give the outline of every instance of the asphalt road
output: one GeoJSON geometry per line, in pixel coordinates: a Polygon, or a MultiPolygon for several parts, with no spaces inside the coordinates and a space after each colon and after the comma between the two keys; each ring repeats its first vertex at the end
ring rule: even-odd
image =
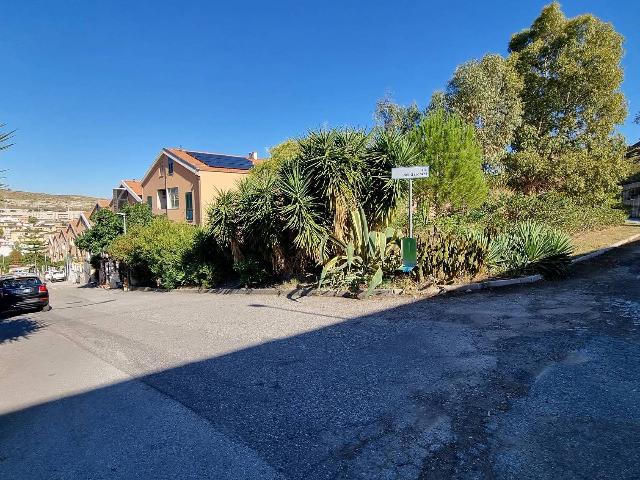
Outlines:
{"type": "Polygon", "coordinates": [[[631,245],[576,268],[569,280],[427,300],[392,299],[363,301],[320,298],[293,299],[256,296],[104,291],[57,284],[51,288],[53,311],[14,317],[0,322],[0,479],[261,479],[278,478],[301,479],[640,479],[640,245],[631,245]]]}

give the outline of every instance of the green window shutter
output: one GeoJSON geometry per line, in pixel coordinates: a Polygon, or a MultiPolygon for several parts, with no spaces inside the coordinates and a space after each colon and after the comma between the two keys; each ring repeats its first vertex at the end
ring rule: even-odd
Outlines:
{"type": "Polygon", "coordinates": [[[185,195],[185,217],[187,221],[193,221],[193,197],[192,192],[186,192],[185,195]]]}

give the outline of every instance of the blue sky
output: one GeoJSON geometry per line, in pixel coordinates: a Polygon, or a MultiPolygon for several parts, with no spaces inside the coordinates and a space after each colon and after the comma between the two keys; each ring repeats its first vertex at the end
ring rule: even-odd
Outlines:
{"type": "MultiPolygon", "coordinates": [[[[12,149],[0,153],[0,168],[6,169],[5,180],[10,189],[109,196],[111,190],[121,178],[140,178],[164,145],[243,155],[254,150],[264,157],[267,147],[320,126],[371,125],[375,101],[390,91],[397,102],[426,104],[433,90],[443,87],[457,64],[490,52],[505,53],[510,35],[530,25],[546,1],[427,2],[423,1],[288,1],[256,2],[166,1],[4,0],[0,34],[1,75],[0,122],[17,131],[12,149]]],[[[640,111],[640,1],[562,1],[567,16],[590,12],[611,23],[626,37],[625,80],[623,87],[632,112],[640,111]]],[[[640,139],[640,126],[631,124],[631,117],[620,130],[630,142],[640,139]]]]}

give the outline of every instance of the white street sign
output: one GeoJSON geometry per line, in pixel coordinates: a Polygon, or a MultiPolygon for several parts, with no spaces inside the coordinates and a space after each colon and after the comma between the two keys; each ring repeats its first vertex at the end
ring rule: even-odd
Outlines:
{"type": "Polygon", "coordinates": [[[391,173],[392,179],[409,179],[424,178],[429,176],[429,166],[413,166],[411,167],[402,167],[392,168],[391,173]]]}

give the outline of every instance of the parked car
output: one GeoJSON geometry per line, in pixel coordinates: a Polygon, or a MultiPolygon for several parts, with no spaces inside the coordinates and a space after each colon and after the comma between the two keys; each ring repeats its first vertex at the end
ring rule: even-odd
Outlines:
{"type": "Polygon", "coordinates": [[[66,274],[63,270],[59,270],[52,273],[51,280],[53,282],[66,280],[66,274]]]}
{"type": "Polygon", "coordinates": [[[59,270],[52,269],[48,270],[44,273],[44,277],[45,281],[52,281],[50,282],[62,281],[66,280],[66,274],[63,270],[59,270]]]}
{"type": "Polygon", "coordinates": [[[46,284],[42,282],[38,276],[34,275],[12,275],[0,277],[0,312],[31,310],[43,310],[49,308],[49,293],[46,284]]]}

